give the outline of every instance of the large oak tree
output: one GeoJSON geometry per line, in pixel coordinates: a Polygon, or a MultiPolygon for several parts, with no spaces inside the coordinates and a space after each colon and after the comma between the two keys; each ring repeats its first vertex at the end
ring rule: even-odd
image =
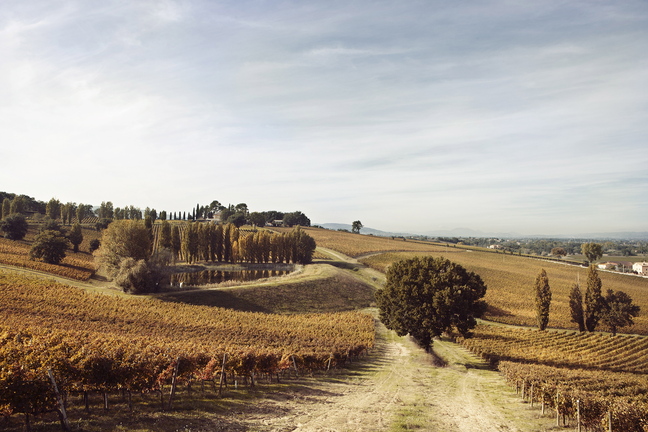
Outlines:
{"type": "Polygon", "coordinates": [[[385,288],[377,292],[377,302],[380,309],[380,317],[384,324],[401,336],[411,334],[427,350],[432,344],[433,338],[452,330],[456,330],[463,335],[468,335],[470,330],[476,326],[476,319],[486,311],[486,304],[482,299],[485,295],[487,288],[480,276],[445,258],[417,257],[392,264],[387,272],[387,282],[385,288]]]}

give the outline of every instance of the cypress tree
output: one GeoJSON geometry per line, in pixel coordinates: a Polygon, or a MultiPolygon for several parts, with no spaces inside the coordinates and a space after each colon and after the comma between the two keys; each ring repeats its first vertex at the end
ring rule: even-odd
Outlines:
{"type": "Polygon", "coordinates": [[[535,297],[537,321],[539,330],[544,331],[548,324],[551,299],[552,296],[548,278],[546,271],[542,269],[535,282],[535,290],[536,294],[535,297]]]}
{"type": "Polygon", "coordinates": [[[585,331],[584,315],[582,294],[580,290],[579,284],[575,283],[572,287],[569,297],[569,301],[571,317],[571,321],[577,324],[580,332],[585,331]]]}
{"type": "Polygon", "coordinates": [[[70,242],[73,246],[73,250],[75,253],[79,251],[79,246],[83,240],[83,236],[81,226],[77,221],[73,226],[68,237],[70,242]]]}
{"type": "Polygon", "coordinates": [[[591,265],[588,272],[586,289],[584,303],[584,320],[587,331],[592,332],[596,329],[597,326],[605,307],[604,300],[602,294],[602,283],[594,265],[591,265]]]}

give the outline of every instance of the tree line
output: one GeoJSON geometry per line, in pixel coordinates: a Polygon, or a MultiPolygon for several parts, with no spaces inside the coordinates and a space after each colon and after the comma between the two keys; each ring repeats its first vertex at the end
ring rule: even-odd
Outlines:
{"type": "Polygon", "coordinates": [[[258,212],[250,212],[247,203],[224,206],[217,200],[213,200],[210,204],[204,205],[198,204],[189,211],[177,212],[158,211],[154,208],[147,207],[143,210],[135,206],[115,207],[111,201],[104,201],[96,208],[90,204],[79,204],[72,202],[63,203],[54,197],[47,202],[40,201],[26,195],[19,195],[0,191],[1,213],[1,220],[12,214],[38,214],[46,216],[54,220],[60,219],[63,224],[71,225],[74,218],[80,223],[87,217],[96,217],[101,220],[96,224],[98,229],[104,229],[111,220],[143,220],[150,219],[153,224],[157,220],[177,220],[192,221],[217,219],[224,224],[232,223],[238,227],[248,224],[259,227],[276,224],[289,227],[298,226],[311,226],[311,221],[302,211],[284,212],[274,210],[258,212]]]}
{"type": "MultiPolygon", "coordinates": [[[[577,324],[581,333],[585,331],[594,332],[600,323],[604,324],[614,336],[620,328],[630,326],[634,324],[633,318],[639,315],[640,307],[634,304],[632,298],[625,292],[608,289],[606,295],[602,294],[602,282],[595,267],[591,265],[588,271],[584,296],[578,282],[573,284],[569,296],[569,302],[571,321],[577,324]]],[[[542,269],[535,282],[535,298],[537,322],[539,330],[545,330],[548,325],[551,299],[551,291],[546,271],[542,269]]]]}
{"type": "Polygon", "coordinates": [[[168,275],[166,270],[171,263],[180,260],[190,263],[200,262],[257,263],[292,263],[307,264],[311,262],[316,247],[315,240],[298,227],[294,228],[291,232],[278,234],[265,231],[245,233],[233,224],[224,225],[193,223],[183,225],[171,224],[166,220],[161,223],[157,237],[157,247],[153,248],[156,238],[151,227],[141,221],[115,221],[103,232],[101,244],[96,253],[98,262],[124,291],[137,293],[156,291],[163,285],[167,283],[168,275]]]}

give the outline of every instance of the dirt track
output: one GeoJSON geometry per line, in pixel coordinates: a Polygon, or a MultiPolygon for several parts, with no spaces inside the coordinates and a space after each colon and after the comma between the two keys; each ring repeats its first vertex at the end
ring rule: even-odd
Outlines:
{"type": "Polygon", "coordinates": [[[445,367],[434,366],[432,358],[407,338],[400,338],[382,327],[379,331],[380,337],[376,350],[366,359],[351,366],[350,370],[325,378],[306,378],[250,405],[240,413],[237,419],[238,430],[271,431],[378,431],[415,429],[429,431],[536,431],[549,429],[552,423],[551,416],[540,418],[537,410],[532,410],[515,396],[514,391],[507,387],[498,373],[487,369],[485,365],[462,348],[449,342],[434,342],[439,354],[451,362],[445,367]]]}

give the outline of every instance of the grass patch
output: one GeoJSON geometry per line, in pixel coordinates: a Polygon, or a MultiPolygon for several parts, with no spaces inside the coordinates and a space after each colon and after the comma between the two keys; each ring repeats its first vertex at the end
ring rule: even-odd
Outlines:
{"type": "Polygon", "coordinates": [[[158,297],[163,300],[190,304],[221,307],[243,311],[247,311],[271,313],[318,313],[344,311],[360,309],[372,306],[375,301],[374,288],[343,271],[327,265],[320,264],[314,277],[307,276],[293,280],[283,278],[278,282],[273,282],[256,285],[190,291],[167,294],[158,297]]]}

